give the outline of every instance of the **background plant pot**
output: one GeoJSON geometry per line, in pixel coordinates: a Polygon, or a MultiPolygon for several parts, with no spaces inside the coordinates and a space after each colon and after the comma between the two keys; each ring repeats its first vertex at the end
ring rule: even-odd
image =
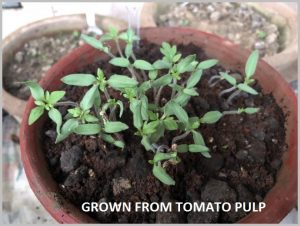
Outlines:
{"type": "MultiPolygon", "coordinates": [[[[27,25],[20,28],[8,36],[3,40],[3,50],[2,54],[3,60],[3,65],[4,71],[14,56],[24,45],[28,41],[46,36],[50,36],[56,34],[60,32],[72,32],[75,30],[82,30],[87,29],[86,19],[84,14],[76,14],[73,15],[53,17],[41,20],[27,25]]],[[[21,120],[25,107],[25,101],[18,98],[12,95],[4,89],[5,87],[2,88],[3,98],[3,107],[6,111],[12,115],[19,121],[21,120]]],[[[96,16],[96,22],[99,27],[105,31],[107,30],[111,24],[119,29],[124,29],[127,27],[127,23],[121,20],[105,16],[96,16]]],[[[5,74],[2,76],[9,76],[9,74],[5,74]]]]}
{"type": "MultiPolygon", "coordinates": [[[[279,73],[263,61],[259,61],[255,77],[259,82],[263,89],[264,94],[272,92],[278,104],[287,116],[285,125],[286,129],[286,141],[288,148],[283,157],[283,164],[277,175],[277,183],[267,195],[264,200],[267,206],[261,213],[251,213],[239,222],[246,223],[279,223],[283,218],[296,204],[297,194],[297,104],[296,96],[293,91],[279,73]]],[[[42,149],[42,143],[40,135],[45,121],[45,116],[32,126],[28,126],[27,120],[30,112],[34,105],[33,99],[31,97],[27,103],[22,122],[20,132],[20,139],[22,159],[24,165],[25,171],[32,189],[40,201],[48,211],[58,222],[69,223],[80,223],[93,222],[93,220],[63,198],[58,193],[58,185],[53,179],[48,169],[42,149]]],[[[209,57],[218,59],[225,68],[233,68],[242,71],[247,58],[250,52],[239,48],[239,46],[233,44],[217,36],[202,32],[190,29],[176,28],[148,28],[141,30],[141,38],[155,43],[160,44],[164,41],[171,41],[185,44],[192,43],[202,48],[209,57]]],[[[87,66],[100,59],[107,58],[105,54],[98,51],[86,45],[84,45],[70,53],[53,66],[47,73],[40,82],[41,86],[48,90],[53,90],[58,89],[61,84],[60,78],[68,74],[77,72],[87,66]]],[[[112,50],[115,50],[115,46],[112,46],[112,50]]]]}
{"type": "MultiPolygon", "coordinates": [[[[252,7],[269,21],[274,24],[279,28],[280,34],[279,38],[283,48],[280,52],[274,55],[264,57],[264,60],[274,67],[276,69],[289,81],[297,79],[297,70],[298,48],[298,38],[297,19],[297,15],[296,11],[291,8],[283,3],[274,3],[276,2],[269,3],[264,2],[260,3],[245,3],[252,7]]],[[[171,4],[149,3],[145,3],[143,8],[142,17],[145,25],[142,23],[142,26],[148,25],[149,26],[157,26],[157,16],[162,12],[168,12],[169,6],[171,4]]]]}

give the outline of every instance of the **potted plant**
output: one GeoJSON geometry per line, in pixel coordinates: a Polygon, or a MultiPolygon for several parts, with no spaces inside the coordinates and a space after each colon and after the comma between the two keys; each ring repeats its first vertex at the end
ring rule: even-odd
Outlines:
{"type": "Polygon", "coordinates": [[[26,173],[33,191],[44,206],[55,219],[63,223],[104,222],[161,222],[170,223],[191,222],[234,222],[271,223],[279,222],[296,203],[297,165],[296,157],[297,117],[295,94],[279,74],[264,62],[258,60],[257,52],[250,53],[229,42],[213,35],[189,29],[167,28],[150,28],[141,30],[141,40],[138,47],[132,48],[138,38],[131,29],[120,33],[113,28],[99,40],[86,36],[82,38],[89,44],[75,50],[52,67],[40,83],[27,82],[32,94],[27,104],[20,130],[22,157],[26,173]],[[102,212],[85,214],[80,208],[82,203],[94,201],[99,203],[116,202],[179,202],[258,202],[264,200],[266,207],[262,212],[212,213],[179,213],[175,211],[168,213],[122,213],[102,212]]]}

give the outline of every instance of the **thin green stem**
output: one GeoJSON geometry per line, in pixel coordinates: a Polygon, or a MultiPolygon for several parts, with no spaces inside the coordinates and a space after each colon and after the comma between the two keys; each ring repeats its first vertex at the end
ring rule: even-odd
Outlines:
{"type": "Polygon", "coordinates": [[[228,93],[236,89],[236,88],[234,85],[233,87],[226,89],[221,92],[220,92],[218,96],[221,98],[224,94],[228,93]]]}
{"type": "Polygon", "coordinates": [[[155,105],[157,105],[158,106],[160,101],[160,97],[163,89],[165,87],[161,86],[158,91],[155,97],[155,105]]]}
{"type": "Polygon", "coordinates": [[[186,131],[186,132],[173,138],[172,141],[172,145],[179,141],[180,140],[181,140],[187,137],[190,133],[190,131],[186,131]]]}
{"type": "Polygon", "coordinates": [[[64,101],[62,102],[58,102],[53,105],[56,106],[72,106],[76,107],[80,106],[76,103],[71,101],[64,101]]]}
{"type": "MultiPolygon", "coordinates": [[[[173,87],[172,90],[171,99],[173,99],[176,93],[176,91],[174,87],[173,87]]],[[[172,85],[173,83],[173,86],[175,86],[177,83],[177,79],[174,78],[173,81],[172,85]]]]}

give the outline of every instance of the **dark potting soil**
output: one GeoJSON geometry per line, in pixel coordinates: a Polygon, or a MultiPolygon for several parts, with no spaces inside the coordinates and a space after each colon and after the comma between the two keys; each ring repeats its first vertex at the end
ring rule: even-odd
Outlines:
{"type": "MultiPolygon", "coordinates": [[[[103,142],[100,138],[92,136],[82,136],[72,135],[59,144],[54,144],[56,134],[53,123],[48,121],[44,131],[44,150],[52,175],[60,186],[60,191],[63,196],[80,208],[83,202],[180,202],[226,202],[233,203],[237,201],[246,202],[257,202],[262,201],[266,194],[276,183],[276,174],[281,165],[281,158],[286,147],[285,142],[284,116],[271,94],[245,95],[238,97],[230,108],[224,104],[225,100],[218,97],[218,93],[229,87],[225,82],[221,82],[214,88],[208,87],[208,78],[223,69],[219,64],[205,72],[197,88],[200,96],[192,98],[186,109],[190,116],[202,116],[206,111],[217,110],[221,111],[243,107],[259,107],[260,111],[256,114],[250,115],[243,114],[225,116],[215,124],[201,126],[200,130],[213,158],[204,158],[201,154],[187,153],[179,154],[182,161],[175,166],[171,165],[167,166],[167,171],[176,181],[176,186],[166,186],[153,177],[151,165],[147,161],[153,158],[153,153],[146,151],[140,143],[140,137],[134,135],[135,130],[131,124],[132,118],[128,106],[121,120],[128,124],[130,128],[121,134],[127,145],[123,151],[103,142]]],[[[193,223],[236,222],[248,213],[242,211],[238,212],[178,212],[174,211],[170,213],[154,212],[147,213],[137,212],[109,212],[89,213],[100,222],[121,223],[193,223]]],[[[141,42],[141,46],[136,52],[137,58],[144,59],[152,62],[161,57],[159,46],[145,42],[141,42]]],[[[90,66],[80,72],[95,73],[97,67],[101,67],[107,75],[112,73],[125,74],[124,69],[113,67],[103,61],[90,66]]],[[[180,45],[179,50],[183,55],[196,54],[199,61],[207,59],[205,53],[200,49],[192,44],[184,46],[180,45]]],[[[87,88],[67,87],[67,98],[77,102],[83,95],[87,88]]],[[[159,143],[169,145],[176,133],[165,133],[164,137],[159,143]]],[[[187,143],[192,142],[192,138],[188,137],[182,142],[187,143]]],[[[65,115],[66,109],[61,106],[60,111],[65,115]]],[[[260,91],[260,86],[255,83],[254,88],[260,91]]],[[[122,98],[115,93],[111,92],[116,98],[122,98]]],[[[165,100],[169,92],[166,87],[165,100]]]]}
{"type": "Polygon", "coordinates": [[[29,41],[17,52],[15,54],[8,65],[4,65],[3,82],[5,88],[8,92],[17,97],[24,100],[28,99],[30,95],[30,91],[25,85],[20,83],[28,80],[39,81],[46,72],[56,62],[63,56],[65,55],[71,50],[79,46],[79,41],[80,33],[77,31],[72,32],[61,32],[54,34],[50,36],[45,36],[35,39],[29,41]]]}

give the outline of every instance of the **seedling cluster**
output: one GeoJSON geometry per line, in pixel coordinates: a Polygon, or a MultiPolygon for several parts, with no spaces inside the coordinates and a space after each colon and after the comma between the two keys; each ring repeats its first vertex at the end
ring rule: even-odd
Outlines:
{"type": "MultiPolygon", "coordinates": [[[[181,161],[177,153],[189,152],[202,154],[206,158],[210,157],[209,150],[200,131],[201,125],[217,123],[223,116],[231,114],[252,114],[257,112],[259,108],[242,108],[223,112],[215,111],[210,111],[199,117],[190,117],[185,108],[191,97],[199,95],[196,87],[202,77],[203,71],[216,65],[219,61],[212,59],[198,62],[195,54],[184,57],[177,51],[177,47],[166,42],[162,43],[160,51],[164,57],[152,63],[141,59],[137,59],[133,51],[134,42],[140,39],[134,33],[132,29],[119,33],[115,28],[111,28],[108,33],[102,36],[100,40],[82,34],[82,39],[91,46],[104,52],[111,57],[109,63],[117,67],[128,68],[128,74],[117,74],[107,75],[99,68],[96,75],[88,74],[71,74],[60,79],[64,83],[71,86],[90,87],[79,103],[68,101],[61,101],[66,91],[45,91],[35,82],[26,82],[32,93],[36,106],[31,112],[29,118],[30,125],[40,118],[44,111],[48,111],[48,116],[56,125],[56,143],[60,142],[68,137],[72,133],[83,135],[97,135],[106,142],[123,149],[126,144],[119,133],[129,128],[126,122],[121,121],[125,106],[129,106],[133,119],[132,123],[136,130],[135,134],[141,138],[141,143],[146,150],[154,153],[153,159],[148,162],[153,165],[153,175],[166,185],[174,185],[176,181],[166,172],[166,165],[171,164],[177,164],[181,161]],[[168,143],[162,145],[161,140],[169,131],[173,131],[176,136],[168,143]],[[56,107],[64,105],[69,106],[67,114],[63,117],[56,107]],[[110,94],[109,89],[117,91],[123,96],[122,100],[113,98],[110,94]],[[114,42],[118,51],[118,57],[113,54],[107,41],[114,42]],[[162,101],[162,94],[167,86],[171,91],[167,101],[162,101]],[[190,135],[193,139],[193,144],[185,144],[183,139],[190,135]],[[125,42],[125,48],[123,53],[119,41],[125,42]],[[105,101],[101,100],[101,96],[105,97],[105,101]]],[[[258,59],[258,54],[255,50],[250,56],[246,64],[244,83],[237,84],[236,79],[226,72],[222,72],[218,75],[212,76],[208,83],[211,87],[221,80],[226,80],[232,87],[221,92],[220,97],[227,93],[233,92],[226,101],[231,102],[241,91],[254,95],[258,94],[251,86],[258,59]]]]}

